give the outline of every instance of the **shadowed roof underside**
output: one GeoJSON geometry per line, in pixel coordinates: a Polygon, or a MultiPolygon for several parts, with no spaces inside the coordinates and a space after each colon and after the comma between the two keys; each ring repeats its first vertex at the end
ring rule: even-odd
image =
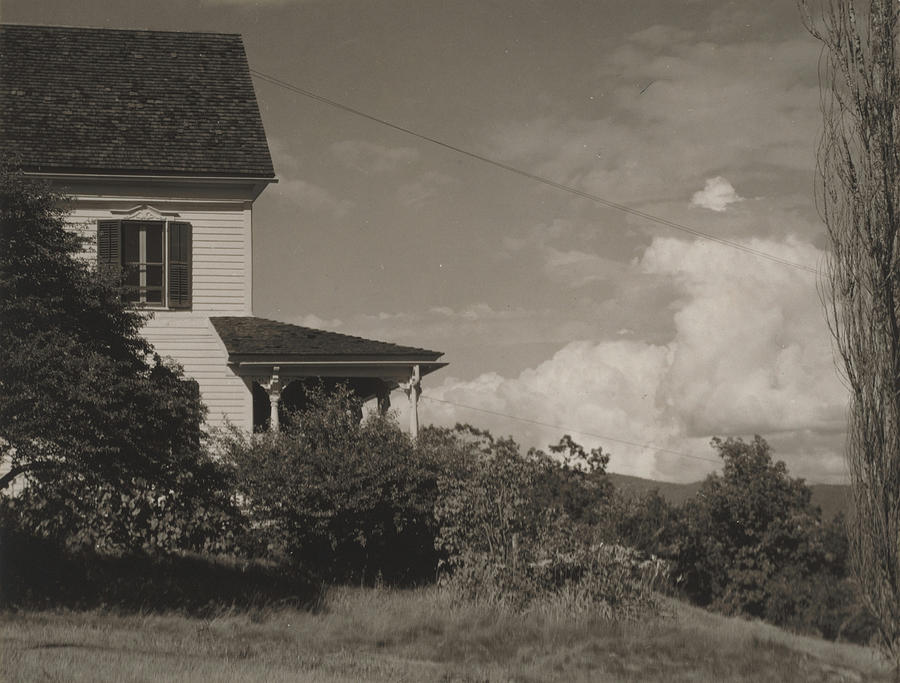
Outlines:
{"type": "Polygon", "coordinates": [[[296,358],[334,359],[349,358],[418,360],[433,361],[440,357],[442,353],[419,348],[404,346],[254,317],[210,317],[211,322],[225,345],[230,357],[267,356],[280,356],[296,358]]]}
{"type": "Polygon", "coordinates": [[[25,170],[44,172],[100,173],[272,178],[274,171],[240,35],[15,25],[0,25],[0,155],[19,154],[25,170]]]}

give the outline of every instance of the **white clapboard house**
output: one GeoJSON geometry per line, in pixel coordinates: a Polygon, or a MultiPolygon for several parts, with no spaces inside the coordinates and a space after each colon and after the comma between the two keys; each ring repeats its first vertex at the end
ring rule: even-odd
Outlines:
{"type": "Polygon", "coordinates": [[[143,332],[161,355],[173,357],[198,384],[213,427],[229,421],[244,428],[277,427],[279,411],[302,404],[302,383],[318,377],[327,384],[345,380],[364,399],[376,399],[384,409],[394,388],[405,388],[412,404],[412,430],[420,377],[443,366],[440,353],[253,317],[253,203],[276,178],[240,35],[17,25],[1,25],[0,30],[0,155],[16,155],[27,173],[48,179],[72,197],[70,225],[92,237],[87,257],[124,274],[127,300],[154,313],[143,332]]]}

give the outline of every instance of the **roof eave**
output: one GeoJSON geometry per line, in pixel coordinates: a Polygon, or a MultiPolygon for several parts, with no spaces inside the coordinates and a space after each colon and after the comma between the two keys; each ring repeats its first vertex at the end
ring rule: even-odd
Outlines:
{"type": "Polygon", "coordinates": [[[270,375],[276,366],[280,376],[289,377],[375,377],[400,381],[407,379],[413,366],[419,366],[421,376],[427,375],[448,365],[448,363],[420,357],[409,357],[402,359],[384,359],[352,360],[336,357],[326,360],[291,359],[287,356],[273,357],[266,360],[249,359],[232,355],[229,359],[229,363],[238,375],[249,377],[270,375]]]}
{"type": "Polygon", "coordinates": [[[249,199],[255,201],[267,186],[279,182],[275,176],[196,174],[138,173],[100,172],[45,171],[24,170],[25,175],[44,179],[63,186],[85,186],[99,183],[125,186],[151,183],[165,185],[200,185],[239,188],[244,188],[249,199]]]}

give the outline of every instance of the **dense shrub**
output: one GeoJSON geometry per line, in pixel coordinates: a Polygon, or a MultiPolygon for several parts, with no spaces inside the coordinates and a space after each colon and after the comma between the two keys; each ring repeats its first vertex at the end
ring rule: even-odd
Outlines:
{"type": "Polygon", "coordinates": [[[225,468],[201,451],[183,472],[173,475],[173,488],[163,489],[157,484],[136,478],[126,482],[113,482],[75,475],[65,475],[53,486],[28,486],[17,495],[0,498],[0,522],[8,528],[49,540],[75,551],[85,550],[112,555],[123,555],[139,553],[158,555],[180,551],[215,553],[234,552],[236,539],[241,536],[244,520],[233,500],[232,478],[225,468]],[[77,496],[61,493],[61,489],[78,492],[77,496]]]}
{"type": "Polygon", "coordinates": [[[637,493],[613,488],[605,497],[603,502],[597,513],[598,520],[594,528],[604,540],[631,548],[648,557],[657,557],[670,560],[675,556],[676,543],[682,532],[680,510],[662,497],[656,489],[643,493],[637,493]]]}
{"type": "MultiPolygon", "coordinates": [[[[454,463],[440,477],[436,515],[440,528],[437,543],[446,554],[444,582],[465,598],[507,603],[519,607],[551,598],[565,600],[570,608],[598,610],[621,616],[641,611],[651,605],[650,590],[659,569],[641,564],[631,552],[605,544],[585,520],[592,517],[608,492],[601,479],[605,462],[600,458],[582,470],[571,460],[554,460],[535,450],[523,455],[512,439],[495,439],[488,433],[463,425],[453,430],[435,430],[428,434],[429,443],[454,463]],[[565,507],[574,502],[583,519],[573,521],[565,507]]],[[[566,436],[557,449],[576,455],[585,453],[566,436]]]]}
{"type": "Polygon", "coordinates": [[[358,401],[346,387],[340,386],[331,393],[320,387],[311,389],[306,410],[289,418],[280,433],[245,434],[234,429],[222,437],[222,450],[236,472],[237,489],[252,524],[257,551],[314,569],[330,580],[374,581],[379,578],[391,583],[411,583],[433,579],[438,557],[434,542],[435,526],[433,514],[436,491],[437,465],[427,449],[417,449],[392,419],[373,414],[361,423],[358,419],[358,401]]]}
{"type": "Polygon", "coordinates": [[[172,554],[149,557],[144,554],[118,555],[99,554],[89,549],[66,548],[52,541],[0,526],[0,608],[34,609],[66,607],[76,609],[110,607],[120,610],[179,612],[196,615],[208,615],[235,608],[245,609],[287,605],[314,608],[321,602],[322,584],[310,574],[296,568],[275,565],[269,562],[192,554],[172,554]]]}

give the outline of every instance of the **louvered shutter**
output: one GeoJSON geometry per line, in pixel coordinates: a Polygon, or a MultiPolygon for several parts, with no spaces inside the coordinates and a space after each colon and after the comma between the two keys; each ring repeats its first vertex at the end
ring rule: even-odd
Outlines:
{"type": "Polygon", "coordinates": [[[168,272],[167,290],[168,294],[168,307],[173,308],[190,308],[192,296],[192,225],[184,222],[171,222],[169,226],[169,243],[167,268],[168,272]]]}
{"type": "Polygon", "coordinates": [[[97,243],[98,271],[105,277],[112,279],[118,279],[121,273],[121,220],[98,220],[97,243]]]}

